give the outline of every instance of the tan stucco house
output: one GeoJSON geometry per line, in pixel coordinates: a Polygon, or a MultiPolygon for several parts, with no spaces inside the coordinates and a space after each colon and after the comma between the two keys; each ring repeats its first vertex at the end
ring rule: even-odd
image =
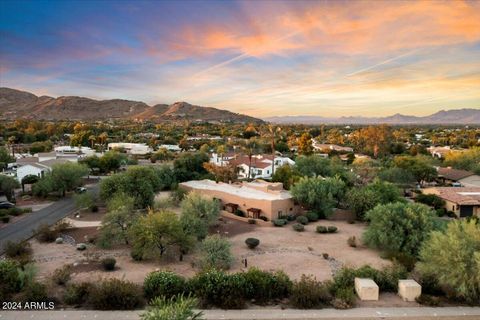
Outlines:
{"type": "Polygon", "coordinates": [[[454,169],[450,167],[437,167],[438,174],[438,178],[439,182],[447,185],[458,184],[465,187],[480,187],[480,176],[475,174],[474,172],[464,170],[454,169]]]}
{"type": "Polygon", "coordinates": [[[283,189],[282,183],[271,183],[261,180],[256,180],[251,182],[235,183],[230,184],[221,182],[217,183],[211,180],[195,180],[186,182],[180,183],[180,187],[188,191],[195,191],[220,201],[223,209],[233,213],[238,209],[245,213],[248,217],[255,218],[265,217],[269,220],[276,219],[281,216],[299,213],[300,207],[296,205],[290,192],[283,189]]]}
{"type": "Polygon", "coordinates": [[[451,211],[455,213],[457,217],[463,217],[476,216],[480,217],[480,187],[435,187],[433,188],[428,188],[421,190],[425,194],[434,194],[442,198],[445,202],[445,210],[451,211]]]}

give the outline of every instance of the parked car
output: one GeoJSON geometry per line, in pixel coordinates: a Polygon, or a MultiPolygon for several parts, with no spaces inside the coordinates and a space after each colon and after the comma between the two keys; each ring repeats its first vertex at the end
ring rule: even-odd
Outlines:
{"type": "Polygon", "coordinates": [[[84,193],[88,190],[84,187],[77,187],[75,190],[76,193],[84,193]]]}
{"type": "Polygon", "coordinates": [[[14,206],[16,205],[8,201],[2,201],[4,202],[0,202],[0,209],[8,209],[16,207],[14,206]]]}

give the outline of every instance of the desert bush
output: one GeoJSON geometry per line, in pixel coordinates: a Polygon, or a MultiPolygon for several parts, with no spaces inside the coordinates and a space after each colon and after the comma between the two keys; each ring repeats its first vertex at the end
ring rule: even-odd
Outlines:
{"type": "Polygon", "coordinates": [[[258,303],[265,303],[270,301],[273,299],[280,299],[288,297],[292,287],[292,283],[288,276],[283,271],[278,271],[274,273],[261,270],[257,268],[250,268],[247,272],[241,273],[244,279],[246,288],[245,293],[245,297],[248,299],[253,299],[258,303]]]}
{"type": "Polygon", "coordinates": [[[290,298],[290,302],[294,307],[304,309],[316,308],[325,305],[329,304],[332,299],[330,292],[328,283],[319,282],[312,276],[302,275],[300,281],[293,282],[292,292],[290,298]]]}
{"type": "Polygon", "coordinates": [[[139,307],[143,304],[140,287],[131,282],[121,280],[113,278],[112,279],[104,280],[98,283],[94,284],[89,295],[89,301],[94,309],[103,310],[131,310],[139,307]]]}
{"type": "Polygon", "coordinates": [[[328,233],[336,233],[338,230],[339,229],[335,226],[328,226],[327,229],[328,233]]]}
{"type": "Polygon", "coordinates": [[[287,220],[283,219],[276,219],[272,220],[273,225],[276,227],[282,227],[287,224],[287,220]]]}
{"type": "Polygon", "coordinates": [[[248,223],[251,224],[256,224],[256,220],[254,219],[248,219],[248,223]]]}
{"type": "Polygon", "coordinates": [[[296,222],[300,223],[300,224],[304,225],[308,224],[309,220],[307,217],[308,216],[301,215],[296,218],[296,222]]]}
{"type": "Polygon", "coordinates": [[[254,249],[255,248],[260,244],[260,240],[255,238],[247,238],[245,241],[245,242],[250,249],[254,249]]]}
{"type": "Polygon", "coordinates": [[[439,298],[438,297],[422,293],[420,296],[421,297],[416,298],[416,302],[422,305],[430,306],[431,307],[435,307],[439,306],[440,302],[439,298]]]}
{"type": "Polygon", "coordinates": [[[35,235],[36,239],[40,242],[54,242],[56,238],[57,238],[59,233],[57,229],[50,228],[48,224],[43,224],[36,230],[35,231],[35,235]]]}
{"type": "Polygon", "coordinates": [[[10,221],[10,216],[4,216],[2,217],[1,218],[2,222],[5,223],[9,223],[10,221]]]}
{"type": "Polygon", "coordinates": [[[57,285],[66,285],[69,280],[70,280],[71,276],[71,265],[65,265],[64,267],[58,268],[53,272],[52,279],[57,285]]]}
{"type": "Polygon", "coordinates": [[[304,225],[299,223],[295,223],[297,224],[293,224],[292,227],[295,231],[300,232],[304,231],[305,229],[304,225]]]}
{"type": "Polygon", "coordinates": [[[17,261],[22,265],[26,264],[26,263],[30,262],[32,253],[32,250],[29,242],[23,241],[17,242],[9,241],[5,244],[4,248],[4,252],[6,257],[17,261]]]}
{"type": "Polygon", "coordinates": [[[336,290],[332,304],[336,309],[344,309],[353,308],[355,305],[355,300],[356,300],[354,291],[353,287],[349,288],[340,288],[336,290]]]}
{"type": "Polygon", "coordinates": [[[304,215],[308,218],[309,222],[315,222],[319,220],[319,215],[315,212],[310,211],[308,212],[304,215]]]}
{"type": "Polygon", "coordinates": [[[21,288],[27,287],[35,281],[35,277],[37,273],[37,268],[34,263],[28,263],[19,268],[18,271],[19,277],[21,284],[21,288]]]}
{"type": "Polygon", "coordinates": [[[143,254],[142,250],[141,250],[137,248],[133,247],[130,253],[131,258],[135,261],[142,261],[143,259],[143,254]]]}
{"type": "Polygon", "coordinates": [[[246,283],[244,277],[240,274],[228,274],[223,271],[213,270],[214,269],[198,274],[190,280],[190,285],[196,296],[200,299],[203,306],[214,306],[226,309],[242,309],[245,305],[245,301],[246,283]]]}
{"type": "Polygon", "coordinates": [[[147,308],[146,312],[140,315],[141,320],[172,320],[170,319],[179,320],[201,320],[202,312],[193,311],[197,304],[197,300],[192,297],[185,297],[181,294],[180,296],[168,298],[164,297],[158,297],[153,300],[147,308]]]}
{"type": "Polygon", "coordinates": [[[45,285],[39,282],[33,282],[23,289],[21,293],[17,296],[18,301],[31,303],[32,302],[46,302],[51,300],[53,300],[49,298],[47,293],[47,289],[45,285]]]}
{"type": "Polygon", "coordinates": [[[18,266],[18,262],[11,260],[8,259],[4,260],[0,260],[0,300],[3,301],[7,300],[10,296],[12,294],[16,292],[21,289],[21,280],[19,276],[18,266]]]}
{"type": "Polygon", "coordinates": [[[348,245],[351,247],[357,247],[356,237],[354,236],[350,236],[347,240],[348,245]]]}
{"type": "Polygon", "coordinates": [[[328,233],[328,230],[326,226],[322,226],[320,225],[316,227],[317,234],[318,233],[328,233]]]}
{"type": "Polygon", "coordinates": [[[219,235],[212,235],[206,237],[204,241],[202,241],[201,248],[202,256],[200,260],[200,264],[203,269],[208,269],[213,268],[225,270],[229,269],[234,260],[233,256],[231,252],[231,244],[227,239],[223,238],[219,235]]]}
{"type": "Polygon", "coordinates": [[[88,282],[83,282],[78,284],[71,284],[67,286],[63,299],[64,302],[69,305],[81,305],[85,303],[88,299],[88,297],[92,289],[93,285],[88,282]]]}
{"type": "Polygon", "coordinates": [[[155,271],[148,274],[144,281],[144,285],[143,285],[145,297],[149,300],[153,299],[157,297],[164,297],[168,299],[180,294],[186,293],[186,282],[184,278],[172,272],[168,271],[155,271]]]}
{"type": "Polygon", "coordinates": [[[116,259],[112,257],[107,257],[103,259],[102,260],[101,262],[104,269],[104,270],[109,271],[111,271],[115,269],[116,261],[116,259]]]}

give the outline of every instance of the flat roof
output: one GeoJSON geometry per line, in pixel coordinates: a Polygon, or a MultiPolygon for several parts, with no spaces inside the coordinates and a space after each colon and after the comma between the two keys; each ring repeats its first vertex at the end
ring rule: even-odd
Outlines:
{"type": "Polygon", "coordinates": [[[291,199],[292,197],[291,193],[285,190],[279,191],[268,192],[257,189],[241,184],[237,184],[217,183],[211,180],[206,179],[204,180],[195,180],[184,182],[179,184],[191,188],[195,190],[209,190],[221,192],[226,193],[240,197],[249,199],[264,200],[278,200],[291,199]]]}

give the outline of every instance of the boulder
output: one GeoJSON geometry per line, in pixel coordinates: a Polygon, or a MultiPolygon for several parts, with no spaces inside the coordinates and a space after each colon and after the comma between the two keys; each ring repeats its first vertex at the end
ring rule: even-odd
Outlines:
{"type": "Polygon", "coordinates": [[[56,237],[55,243],[58,244],[62,244],[63,242],[63,238],[62,237],[58,237],[57,239],[56,237]]]}
{"type": "Polygon", "coordinates": [[[76,249],[82,251],[87,249],[87,247],[85,243],[80,243],[76,245],[76,249]]]}

